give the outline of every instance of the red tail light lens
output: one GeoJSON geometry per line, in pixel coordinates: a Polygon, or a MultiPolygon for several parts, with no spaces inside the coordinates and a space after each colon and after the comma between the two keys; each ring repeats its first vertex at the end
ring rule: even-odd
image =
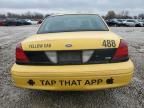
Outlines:
{"type": "Polygon", "coordinates": [[[16,48],[16,62],[23,63],[27,63],[29,61],[22,48],[21,44],[18,44],[16,48]]]}
{"type": "Polygon", "coordinates": [[[127,43],[123,40],[121,40],[119,46],[116,51],[114,55],[112,60],[114,61],[118,61],[127,60],[128,58],[128,47],[127,43]]]}

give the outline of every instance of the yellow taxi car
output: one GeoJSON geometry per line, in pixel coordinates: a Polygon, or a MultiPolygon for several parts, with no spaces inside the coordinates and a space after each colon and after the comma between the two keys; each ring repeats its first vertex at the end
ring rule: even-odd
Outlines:
{"type": "Polygon", "coordinates": [[[128,55],[128,46],[126,42],[120,37],[114,33],[110,31],[107,25],[104,21],[99,15],[93,14],[66,14],[64,15],[58,15],[46,17],[38,31],[36,35],[31,36],[23,41],[17,45],[16,50],[16,62],[13,66],[11,70],[12,78],[15,86],[19,87],[32,89],[53,90],[59,90],[63,91],[68,90],[78,90],[76,91],[85,90],[94,90],[101,89],[118,87],[128,85],[131,80],[133,74],[134,68],[133,64],[128,55]]]}

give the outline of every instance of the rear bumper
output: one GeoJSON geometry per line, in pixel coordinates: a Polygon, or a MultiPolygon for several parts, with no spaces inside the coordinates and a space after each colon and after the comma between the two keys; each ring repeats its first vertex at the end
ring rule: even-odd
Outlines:
{"type": "Polygon", "coordinates": [[[11,71],[13,81],[14,81],[15,86],[25,88],[35,89],[50,90],[93,90],[100,89],[117,87],[127,85],[131,80],[133,73],[134,68],[133,64],[130,59],[129,61],[125,62],[117,63],[105,64],[85,65],[81,65],[61,66],[32,66],[20,65],[14,64],[11,71]]]}

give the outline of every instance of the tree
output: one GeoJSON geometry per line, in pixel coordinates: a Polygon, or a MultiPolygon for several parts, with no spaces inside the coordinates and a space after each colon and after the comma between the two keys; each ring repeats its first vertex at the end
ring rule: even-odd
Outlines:
{"type": "Polygon", "coordinates": [[[144,19],[144,13],[142,13],[138,15],[138,18],[143,19],[144,19]]]}
{"type": "Polygon", "coordinates": [[[109,10],[106,16],[106,19],[111,19],[116,18],[116,15],[114,11],[112,9],[110,12],[109,10]]]}
{"type": "Polygon", "coordinates": [[[129,16],[129,11],[124,11],[124,10],[118,14],[117,17],[123,19],[131,19],[133,17],[129,16]]]}
{"type": "Polygon", "coordinates": [[[133,16],[134,19],[138,19],[138,16],[133,16]]]}
{"type": "Polygon", "coordinates": [[[43,19],[44,18],[43,14],[39,13],[34,13],[34,18],[39,19],[43,19]]]}
{"type": "Polygon", "coordinates": [[[17,14],[9,12],[7,14],[7,18],[15,18],[28,19],[26,18],[31,19],[43,19],[44,17],[44,15],[40,13],[34,12],[36,13],[27,12],[23,14],[17,14]]]}
{"type": "Polygon", "coordinates": [[[0,18],[6,18],[6,15],[4,14],[0,14],[0,18]]]}

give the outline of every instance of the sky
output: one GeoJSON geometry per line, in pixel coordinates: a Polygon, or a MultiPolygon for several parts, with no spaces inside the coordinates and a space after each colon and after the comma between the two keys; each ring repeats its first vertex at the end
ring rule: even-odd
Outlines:
{"type": "Polygon", "coordinates": [[[5,13],[9,12],[18,13],[24,13],[29,11],[32,12],[39,12],[44,14],[51,13],[78,13],[76,12],[85,13],[96,13],[101,15],[105,15],[109,10],[113,10],[118,13],[119,13],[124,10],[129,11],[130,15],[137,15],[140,13],[144,13],[144,0],[0,0],[0,13],[5,13]]]}

